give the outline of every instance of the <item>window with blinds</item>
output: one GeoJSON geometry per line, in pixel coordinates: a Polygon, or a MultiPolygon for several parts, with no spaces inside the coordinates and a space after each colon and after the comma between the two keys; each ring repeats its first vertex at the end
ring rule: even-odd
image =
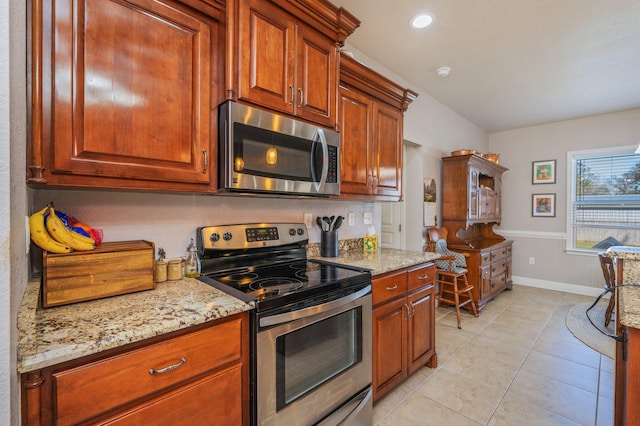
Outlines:
{"type": "Polygon", "coordinates": [[[603,251],[614,245],[640,246],[640,154],[636,154],[631,147],[604,150],[573,152],[569,154],[571,166],[571,204],[568,209],[570,227],[567,249],[603,251]]]}

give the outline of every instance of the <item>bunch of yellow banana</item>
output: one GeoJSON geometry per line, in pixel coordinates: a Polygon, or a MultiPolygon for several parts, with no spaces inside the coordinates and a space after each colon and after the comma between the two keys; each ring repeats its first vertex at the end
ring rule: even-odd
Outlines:
{"type": "Polygon", "coordinates": [[[51,237],[46,228],[45,221],[45,214],[48,210],[50,206],[46,206],[41,210],[31,215],[29,219],[30,236],[33,242],[41,248],[52,253],[68,253],[72,251],[72,247],[60,243],[51,237]]]}
{"type": "Polygon", "coordinates": [[[93,250],[96,246],[95,241],[91,238],[69,229],[62,220],[58,217],[52,204],[49,204],[41,210],[31,215],[29,219],[30,235],[33,242],[41,248],[52,253],[68,253],[74,250],[81,251],[93,250]]]}
{"type": "Polygon", "coordinates": [[[46,228],[49,233],[55,240],[63,245],[68,246],[77,251],[84,251],[93,250],[96,244],[93,238],[83,235],[68,228],[62,220],[57,216],[53,205],[49,204],[48,209],[48,213],[45,220],[46,224],[46,228]]]}

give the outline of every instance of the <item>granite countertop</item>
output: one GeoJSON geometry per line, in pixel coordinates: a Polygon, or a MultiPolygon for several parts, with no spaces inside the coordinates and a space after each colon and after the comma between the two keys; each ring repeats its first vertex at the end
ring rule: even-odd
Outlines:
{"type": "Polygon", "coordinates": [[[375,253],[366,253],[362,250],[351,250],[339,253],[339,257],[327,257],[315,256],[314,258],[323,261],[348,266],[370,270],[373,276],[423,263],[433,261],[441,256],[434,253],[418,251],[381,248],[375,253]]]}
{"type": "Polygon", "coordinates": [[[84,356],[221,318],[252,309],[252,305],[243,302],[195,279],[185,278],[181,280],[158,283],[155,289],[91,301],[44,309],[39,306],[40,282],[40,278],[29,280],[18,315],[18,351],[17,369],[20,374],[84,356]]]}
{"type": "MultiPolygon", "coordinates": [[[[627,286],[619,289],[619,305],[620,323],[625,326],[636,328],[640,329],[640,287],[635,287],[627,286]]],[[[623,260],[623,284],[640,284],[640,247],[614,246],[607,250],[607,256],[623,260]]]]}
{"type": "MultiPolygon", "coordinates": [[[[40,288],[40,278],[34,278],[28,283],[18,315],[18,357],[17,368],[19,374],[53,365],[217,319],[252,309],[252,305],[243,302],[219,290],[194,279],[187,278],[157,284],[156,289],[46,309],[39,306],[40,288]]],[[[310,253],[309,257],[336,264],[370,270],[373,276],[431,261],[439,257],[435,253],[382,248],[376,253],[364,253],[361,246],[340,252],[339,257],[327,258],[310,253]]]]}

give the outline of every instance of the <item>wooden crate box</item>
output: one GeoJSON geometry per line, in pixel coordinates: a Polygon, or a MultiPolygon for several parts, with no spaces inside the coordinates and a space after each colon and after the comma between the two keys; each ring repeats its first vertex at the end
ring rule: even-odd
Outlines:
{"type": "Polygon", "coordinates": [[[92,251],[78,251],[66,254],[55,254],[44,251],[43,258],[42,293],[42,304],[45,308],[151,289],[156,288],[153,276],[155,251],[153,242],[139,240],[137,241],[105,242],[92,251]]]}

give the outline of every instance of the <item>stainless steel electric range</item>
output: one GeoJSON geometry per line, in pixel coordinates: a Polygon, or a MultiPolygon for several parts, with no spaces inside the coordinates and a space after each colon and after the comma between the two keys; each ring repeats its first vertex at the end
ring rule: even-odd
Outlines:
{"type": "Polygon", "coordinates": [[[245,301],[256,304],[252,316],[252,385],[252,423],[262,425],[298,424],[302,425],[321,424],[370,425],[372,405],[371,380],[371,274],[367,271],[352,269],[306,258],[307,226],[299,223],[262,223],[255,224],[210,226],[197,229],[197,243],[202,276],[200,280],[245,301]]]}

